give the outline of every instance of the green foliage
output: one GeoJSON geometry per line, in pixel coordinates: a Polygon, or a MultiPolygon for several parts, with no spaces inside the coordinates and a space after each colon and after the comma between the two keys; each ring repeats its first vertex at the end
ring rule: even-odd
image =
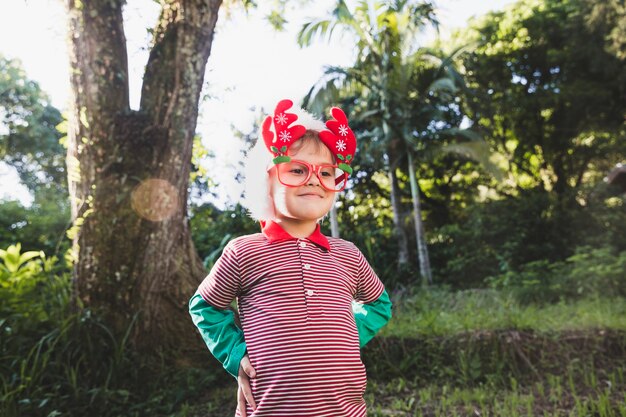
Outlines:
{"type": "Polygon", "coordinates": [[[493,149],[503,156],[502,163],[517,188],[542,187],[562,197],[571,189],[579,189],[585,182],[592,183],[601,179],[613,165],[626,157],[624,141],[624,88],[626,81],[623,62],[610,51],[608,40],[623,23],[607,10],[617,5],[612,2],[577,0],[539,0],[531,2],[519,1],[502,12],[493,12],[473,22],[470,28],[457,37],[464,43],[469,39],[479,45],[461,56],[468,83],[474,93],[469,97],[467,110],[470,118],[483,130],[493,149]],[[602,22],[598,15],[614,16],[602,22]]]}
{"type": "Polygon", "coordinates": [[[127,332],[119,338],[97,317],[87,310],[75,314],[70,311],[71,284],[69,271],[58,265],[55,258],[47,258],[39,251],[21,252],[21,244],[16,244],[0,252],[0,331],[0,413],[3,417],[40,416],[81,416],[93,414],[96,409],[99,416],[150,416],[171,414],[215,379],[214,373],[193,369],[167,369],[164,360],[149,359],[129,349],[128,338],[135,320],[128,324],[127,332]]]}
{"type": "Polygon", "coordinates": [[[455,173],[447,169],[450,159],[442,158],[417,171],[424,194],[424,209],[436,281],[462,288],[481,286],[484,277],[506,274],[520,274],[519,280],[530,282],[540,280],[546,289],[549,272],[542,271],[541,265],[565,260],[574,254],[578,246],[609,247],[619,252],[626,248],[621,226],[626,219],[623,198],[603,183],[603,179],[614,164],[626,159],[623,96],[625,82],[622,63],[606,42],[620,25],[618,6],[613,2],[566,0],[542,0],[531,2],[519,2],[502,12],[494,12],[472,23],[471,28],[459,35],[458,41],[467,44],[468,39],[476,45],[461,54],[463,72],[471,92],[460,103],[472,124],[479,129],[496,153],[492,161],[508,172],[506,181],[498,183],[486,177],[475,178],[482,171],[470,166],[455,173]]]}
{"type": "Polygon", "coordinates": [[[573,216],[568,216],[570,223],[569,228],[576,231],[574,243],[581,246],[602,247],[608,246],[613,248],[617,251],[626,251],[626,235],[622,229],[622,225],[626,224],[626,196],[618,186],[606,184],[603,180],[597,183],[581,189],[577,194],[585,205],[582,209],[575,211],[573,216]]]}
{"type": "Polygon", "coordinates": [[[65,317],[70,295],[70,285],[69,274],[58,271],[56,258],[47,258],[43,252],[37,251],[22,252],[20,243],[0,251],[0,301],[0,331],[2,335],[0,343],[0,365],[3,377],[0,388],[0,393],[2,397],[0,413],[9,416],[17,414],[18,401],[27,401],[23,394],[43,383],[46,366],[48,365],[46,348],[50,348],[53,337],[51,333],[65,317]]]}
{"type": "Polygon", "coordinates": [[[35,199],[31,207],[24,207],[16,201],[4,201],[0,203],[0,248],[19,241],[29,247],[43,250],[47,253],[59,254],[67,247],[67,243],[62,241],[65,229],[69,221],[69,205],[67,194],[65,163],[65,151],[59,142],[61,134],[57,129],[62,120],[60,112],[49,104],[49,100],[36,82],[28,79],[19,61],[7,59],[0,55],[0,157],[3,162],[16,169],[21,181],[29,190],[35,199]]]}
{"type": "Polygon", "coordinates": [[[380,383],[401,377],[405,383],[420,387],[436,385],[462,389],[485,387],[492,389],[516,389],[534,384],[549,375],[561,378],[573,369],[579,371],[585,368],[587,373],[605,372],[626,366],[624,359],[626,342],[626,298],[590,298],[548,305],[522,305],[511,292],[488,290],[453,292],[440,289],[423,291],[394,300],[394,318],[362,352],[369,377],[380,383]]]}
{"type": "Polygon", "coordinates": [[[495,288],[510,290],[521,302],[552,302],[565,299],[575,299],[585,297],[618,296],[626,297],[626,251],[617,254],[610,248],[592,248],[587,246],[578,247],[576,253],[564,261],[551,264],[543,260],[529,263],[523,266],[519,272],[508,271],[507,273],[486,279],[495,288]]]}
{"type": "MultiPolygon", "coordinates": [[[[461,161],[474,157],[494,172],[499,173],[488,160],[489,150],[477,133],[461,127],[464,115],[461,110],[462,93],[467,91],[464,79],[455,66],[454,58],[461,48],[448,54],[434,48],[426,48],[420,45],[420,36],[425,27],[437,23],[432,2],[410,2],[382,3],[360,2],[352,9],[343,1],[338,1],[331,16],[309,22],[303,26],[298,36],[300,45],[310,45],[317,36],[332,38],[340,29],[354,36],[357,46],[357,61],[348,68],[328,67],[324,76],[310,91],[303,101],[313,111],[320,112],[331,104],[340,103],[351,117],[352,128],[359,139],[359,152],[354,170],[363,177],[382,171],[393,177],[408,174],[411,187],[401,184],[384,191],[393,195],[393,217],[398,241],[393,244],[396,254],[408,254],[409,248],[403,235],[407,235],[415,242],[426,243],[423,234],[417,232],[410,215],[411,201],[418,212],[413,215],[423,218],[421,211],[436,210],[427,199],[423,199],[423,208],[418,207],[418,196],[423,197],[415,173],[414,160],[420,165],[428,165],[442,154],[460,156],[461,161]],[[410,195],[411,199],[403,199],[402,193],[410,195]]],[[[415,253],[409,265],[401,255],[403,263],[399,268],[410,269],[420,263],[425,271],[426,279],[431,280],[426,258],[415,253]]],[[[362,192],[358,187],[360,180],[352,184],[354,194],[362,192]]],[[[387,259],[384,265],[389,265],[392,261],[387,259]]]]}
{"type": "Polygon", "coordinates": [[[3,343],[1,361],[4,374],[9,377],[1,382],[0,391],[3,400],[0,411],[4,417],[29,415],[34,417],[56,415],[81,416],[92,414],[97,409],[99,416],[149,416],[170,414],[213,381],[216,374],[196,369],[179,370],[166,368],[162,363],[151,361],[128,349],[126,337],[121,340],[115,339],[106,325],[88,313],[77,316],[70,316],[43,334],[43,328],[20,341],[28,344],[18,345],[16,337],[7,338],[3,343]]]}
{"type": "Polygon", "coordinates": [[[34,191],[34,200],[30,206],[26,207],[17,201],[6,201],[0,202],[0,247],[5,247],[17,241],[21,242],[24,246],[58,256],[66,251],[70,243],[65,237],[65,231],[70,222],[70,214],[69,201],[66,194],[60,195],[54,188],[40,187],[34,191]]]}
{"type": "Polygon", "coordinates": [[[209,203],[191,207],[191,215],[190,222],[194,244],[201,258],[204,260],[205,266],[209,267],[219,256],[223,248],[229,239],[243,235],[260,232],[260,226],[247,215],[246,209],[239,204],[231,208],[221,210],[209,203]]]}
{"type": "MultiPolygon", "coordinates": [[[[400,160],[388,157],[389,135],[414,137],[420,153],[416,170],[435,280],[462,288],[481,286],[486,276],[518,271],[527,263],[542,260],[561,261],[572,255],[578,246],[625,248],[624,234],[619,232],[625,218],[623,200],[602,190],[602,179],[615,163],[626,158],[623,97],[625,81],[622,63],[605,42],[621,27],[620,6],[597,1],[563,0],[520,2],[504,12],[495,12],[474,23],[472,28],[459,37],[464,45],[448,46],[449,55],[428,50],[423,55],[403,55],[393,42],[397,20],[374,19],[394,14],[382,7],[369,14],[363,2],[353,11],[340,1],[333,16],[304,26],[299,39],[305,45],[342,27],[357,37],[362,57],[352,68],[328,68],[325,77],[311,91],[308,104],[318,112],[325,100],[342,104],[353,117],[353,128],[359,137],[359,153],[354,166],[357,174],[346,206],[362,213],[374,206],[387,208],[389,188],[370,187],[372,177],[400,160]],[[465,115],[467,123],[487,139],[495,155],[477,151],[475,139],[460,147],[456,140],[463,135],[458,127],[465,115]],[[458,159],[440,153],[443,149],[464,154],[458,159]],[[506,172],[506,180],[499,183],[496,165],[506,172]],[[459,73],[454,71],[455,52],[460,52],[459,73]],[[469,162],[470,158],[481,161],[482,166],[469,162]],[[461,49],[470,39],[472,48],[461,49]],[[359,200],[368,201],[368,205],[359,207],[359,200]],[[392,49],[396,56],[385,58],[392,49]],[[365,192],[367,199],[357,197],[365,192]]],[[[397,241],[377,239],[376,263],[386,269],[395,259],[386,256],[388,247],[397,253],[397,241]]],[[[392,228],[391,223],[359,222],[358,229],[366,234],[389,235],[374,228],[392,228]]],[[[408,211],[409,195],[408,178],[399,172],[401,211],[408,211]]],[[[340,229],[347,238],[359,240],[344,221],[340,229]]],[[[412,222],[405,221],[405,230],[413,230],[412,222]]],[[[352,212],[341,220],[355,221],[352,212]]],[[[404,219],[403,212],[394,214],[404,219]]]]}
{"type": "Polygon", "coordinates": [[[223,250],[230,240],[232,236],[230,234],[226,234],[219,243],[218,247],[211,252],[204,258],[203,263],[206,269],[210,271],[221,254],[223,250]]]}
{"type": "Polygon", "coordinates": [[[610,0],[606,1],[598,0],[591,0],[592,5],[591,12],[587,17],[588,26],[599,28],[603,27],[608,35],[606,36],[607,42],[606,48],[608,52],[614,55],[622,61],[626,59],[626,5],[621,0],[610,0]]]}
{"type": "Polygon", "coordinates": [[[70,291],[68,275],[58,275],[57,257],[47,258],[42,251],[33,251],[21,252],[21,243],[9,246],[6,250],[0,250],[0,299],[2,303],[0,314],[4,317],[12,317],[8,334],[28,326],[31,321],[35,323],[55,321],[64,314],[64,308],[68,303],[70,291]]]}
{"type": "Polygon", "coordinates": [[[61,113],[49,103],[49,99],[41,90],[37,83],[28,79],[19,61],[7,59],[0,55],[0,128],[0,158],[6,163],[16,168],[22,182],[32,191],[43,185],[54,188],[63,194],[67,188],[64,160],[65,152],[59,141],[61,134],[55,127],[62,122],[61,113]]]}
{"type": "Polygon", "coordinates": [[[214,197],[216,197],[214,190],[216,185],[215,181],[208,175],[208,171],[206,167],[214,159],[215,155],[204,146],[200,136],[196,135],[193,140],[192,157],[191,161],[192,167],[190,171],[190,187],[189,198],[193,200],[194,198],[200,199],[210,194],[214,197]]]}
{"type": "Polygon", "coordinates": [[[487,276],[511,275],[520,274],[519,282],[539,280],[548,289],[547,279],[553,275],[540,266],[564,261],[575,253],[579,247],[608,248],[615,254],[626,250],[626,244],[623,234],[619,230],[626,220],[626,208],[623,197],[618,197],[602,183],[578,193],[579,198],[586,200],[586,205],[563,209],[559,204],[558,197],[539,188],[521,191],[518,196],[511,196],[501,199],[475,203],[461,210],[452,206],[451,219],[458,217],[457,221],[445,222],[430,234],[433,268],[436,273],[436,281],[458,288],[482,287],[487,276]],[[534,276],[522,278],[525,273],[534,276]]]}
{"type": "Polygon", "coordinates": [[[570,254],[568,239],[572,239],[572,234],[558,233],[562,218],[553,216],[551,204],[554,196],[539,190],[532,190],[524,193],[520,198],[511,197],[472,205],[466,208],[461,222],[447,224],[433,232],[434,237],[432,246],[433,263],[437,276],[436,281],[460,288],[481,287],[485,277],[507,271],[514,270],[529,262],[542,259],[551,260],[561,259],[570,254]]]}
{"type": "MultiPolygon", "coordinates": [[[[375,155],[382,153],[391,158],[392,148],[398,148],[395,153],[415,149],[423,150],[430,141],[480,138],[475,134],[459,127],[463,115],[459,111],[460,91],[465,89],[464,79],[455,68],[453,58],[457,51],[447,56],[440,50],[422,47],[419,43],[420,36],[425,27],[437,24],[433,4],[426,2],[375,3],[359,2],[352,11],[344,1],[338,1],[330,17],[315,20],[304,24],[297,38],[301,45],[310,45],[316,36],[332,38],[340,29],[356,38],[358,51],[356,62],[350,67],[327,67],[324,75],[303,100],[305,106],[318,113],[325,113],[326,108],[339,102],[353,117],[352,121],[360,139],[359,146],[362,154],[373,149],[361,149],[366,139],[375,142],[366,147],[376,148],[375,155]]],[[[379,169],[390,169],[380,163],[384,161],[375,157],[364,163],[377,162],[374,166],[379,169]]],[[[385,165],[402,166],[395,155],[385,165]]]]}
{"type": "Polygon", "coordinates": [[[626,251],[616,254],[609,248],[579,247],[576,253],[568,259],[561,267],[560,274],[566,274],[567,280],[563,286],[567,285],[566,294],[603,296],[603,295],[626,296],[626,251]]]}

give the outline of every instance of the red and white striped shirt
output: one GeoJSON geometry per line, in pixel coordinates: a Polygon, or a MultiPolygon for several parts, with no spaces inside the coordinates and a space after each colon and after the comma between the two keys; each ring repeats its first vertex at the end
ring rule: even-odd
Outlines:
{"type": "Polygon", "coordinates": [[[218,308],[226,308],[236,298],[250,362],[256,371],[256,378],[251,379],[251,389],[257,405],[256,412],[248,406],[247,415],[252,417],[271,416],[359,417],[367,415],[363,395],[366,385],[366,373],[360,357],[359,338],[352,308],[352,301],[367,303],[377,300],[384,290],[384,286],[356,246],[342,239],[328,238],[320,233],[319,228],[308,238],[298,239],[291,237],[275,222],[268,222],[261,233],[239,237],[229,242],[220,258],[198,289],[206,303],[218,308]]]}

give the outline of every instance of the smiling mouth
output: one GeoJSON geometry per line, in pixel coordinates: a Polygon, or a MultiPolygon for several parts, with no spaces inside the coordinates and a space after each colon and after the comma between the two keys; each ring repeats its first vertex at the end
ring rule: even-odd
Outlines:
{"type": "Polygon", "coordinates": [[[304,194],[300,194],[299,196],[308,197],[314,197],[323,198],[323,196],[315,193],[308,193],[304,194]]]}

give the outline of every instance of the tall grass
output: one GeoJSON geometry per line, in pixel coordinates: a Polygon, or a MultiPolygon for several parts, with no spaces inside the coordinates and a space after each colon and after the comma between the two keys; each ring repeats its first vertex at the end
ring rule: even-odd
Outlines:
{"type": "Polygon", "coordinates": [[[185,370],[169,369],[162,357],[143,357],[129,347],[128,338],[135,321],[130,322],[124,334],[116,335],[90,309],[74,313],[69,310],[70,276],[57,264],[56,259],[47,259],[43,253],[22,252],[16,244],[0,254],[0,301],[0,372],[0,416],[5,417],[106,416],[154,416],[171,414],[215,379],[213,373],[191,369],[185,370]]]}
{"type": "Polygon", "coordinates": [[[521,304],[513,292],[484,289],[454,292],[438,289],[420,291],[408,298],[395,300],[393,320],[382,330],[381,337],[413,337],[419,335],[446,335],[478,330],[515,329],[532,329],[536,331],[555,331],[603,328],[626,330],[626,299],[618,297],[610,298],[597,297],[575,300],[563,300],[553,304],[521,304]]]}

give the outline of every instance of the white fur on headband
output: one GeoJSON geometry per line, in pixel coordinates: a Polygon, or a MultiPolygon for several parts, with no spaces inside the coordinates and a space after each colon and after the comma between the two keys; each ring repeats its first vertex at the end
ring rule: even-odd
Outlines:
{"type": "MultiPolygon", "coordinates": [[[[308,130],[312,130],[320,132],[324,130],[328,130],[325,124],[319,119],[310,113],[299,107],[295,106],[288,110],[289,113],[293,113],[297,116],[297,120],[292,123],[292,125],[300,125],[304,126],[308,130]]],[[[270,129],[276,135],[273,124],[270,129]]]]}
{"type": "Polygon", "coordinates": [[[257,221],[274,219],[275,215],[273,202],[270,196],[270,179],[267,170],[268,166],[272,163],[272,156],[268,151],[262,139],[259,138],[246,156],[244,163],[244,194],[242,204],[248,211],[250,216],[257,221]]]}

